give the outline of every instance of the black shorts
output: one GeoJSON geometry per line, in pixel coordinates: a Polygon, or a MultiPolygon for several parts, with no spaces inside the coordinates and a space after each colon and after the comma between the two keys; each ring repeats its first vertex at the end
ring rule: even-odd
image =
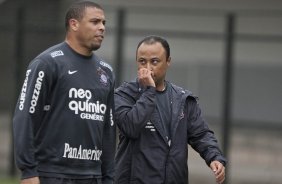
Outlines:
{"type": "Polygon", "coordinates": [[[102,184],[102,183],[101,179],[94,178],[88,179],[77,179],[61,178],[44,177],[40,177],[39,180],[40,178],[40,184],[102,184]]]}

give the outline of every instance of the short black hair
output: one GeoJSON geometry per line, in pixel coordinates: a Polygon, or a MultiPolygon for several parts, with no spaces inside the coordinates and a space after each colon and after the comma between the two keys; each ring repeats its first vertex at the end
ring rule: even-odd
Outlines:
{"type": "Polygon", "coordinates": [[[141,40],[138,44],[136,51],[136,55],[139,48],[142,43],[149,44],[149,45],[153,44],[157,42],[161,44],[165,50],[166,52],[166,58],[167,60],[170,56],[170,47],[166,39],[160,36],[153,35],[147,36],[141,40]]]}
{"type": "Polygon", "coordinates": [[[71,19],[75,19],[80,21],[83,18],[85,10],[88,7],[94,7],[103,10],[103,8],[98,4],[94,2],[90,1],[77,1],[71,5],[68,10],[65,17],[65,27],[67,31],[69,28],[69,20],[71,19]]]}

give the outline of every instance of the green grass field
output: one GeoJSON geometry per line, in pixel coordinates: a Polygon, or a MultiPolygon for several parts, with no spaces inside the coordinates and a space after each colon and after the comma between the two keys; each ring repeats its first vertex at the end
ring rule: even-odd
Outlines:
{"type": "Polygon", "coordinates": [[[19,179],[17,178],[0,178],[0,184],[19,184],[19,179]]]}

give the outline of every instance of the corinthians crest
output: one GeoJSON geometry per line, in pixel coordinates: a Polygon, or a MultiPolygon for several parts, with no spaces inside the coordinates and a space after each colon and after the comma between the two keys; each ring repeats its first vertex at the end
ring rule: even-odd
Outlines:
{"type": "Polygon", "coordinates": [[[108,86],[109,82],[108,84],[108,77],[106,72],[100,67],[97,69],[97,73],[100,78],[101,79],[99,79],[101,84],[105,86],[108,86]]]}

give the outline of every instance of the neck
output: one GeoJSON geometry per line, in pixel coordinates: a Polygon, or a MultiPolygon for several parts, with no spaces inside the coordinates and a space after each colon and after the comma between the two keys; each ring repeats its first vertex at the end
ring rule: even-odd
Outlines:
{"type": "Polygon", "coordinates": [[[79,45],[74,42],[70,39],[66,39],[65,42],[76,52],[82,55],[87,56],[91,56],[93,53],[86,50],[81,47],[79,47],[79,45]]]}
{"type": "Polygon", "coordinates": [[[166,84],[164,80],[162,83],[163,84],[158,85],[156,89],[158,91],[164,91],[166,88],[166,84]]]}

